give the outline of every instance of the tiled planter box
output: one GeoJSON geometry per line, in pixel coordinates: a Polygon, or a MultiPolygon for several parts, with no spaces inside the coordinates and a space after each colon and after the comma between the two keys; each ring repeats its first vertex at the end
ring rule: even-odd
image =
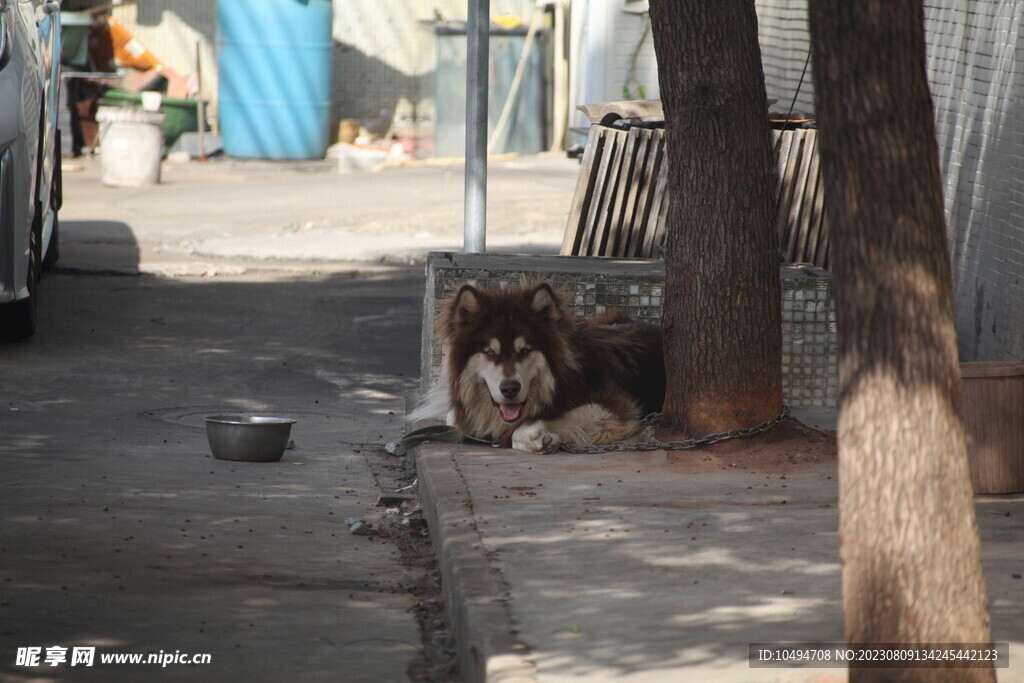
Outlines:
{"type": "MultiPolygon", "coordinates": [[[[434,252],[428,258],[421,361],[421,379],[425,387],[437,377],[441,364],[441,352],[433,333],[437,304],[466,282],[487,288],[517,283],[523,277],[538,277],[551,282],[567,293],[570,305],[577,315],[591,315],[614,307],[628,315],[653,322],[661,321],[664,289],[664,263],[659,260],[616,259],[567,256],[520,256],[434,252]]],[[[831,275],[827,271],[808,267],[785,266],[781,270],[782,283],[783,395],[792,407],[835,407],[836,385],[836,334],[831,275]]]]}

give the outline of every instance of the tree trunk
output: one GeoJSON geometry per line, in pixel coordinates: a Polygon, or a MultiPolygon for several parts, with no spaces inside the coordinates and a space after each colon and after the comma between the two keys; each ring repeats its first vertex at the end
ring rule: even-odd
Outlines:
{"type": "MultiPolygon", "coordinates": [[[[846,637],[849,643],[989,642],[989,622],[960,405],[960,385],[951,279],[931,102],[926,79],[922,0],[811,0],[810,11],[821,163],[834,248],[839,349],[839,447],[841,556],[846,637]]],[[[851,680],[993,680],[992,669],[851,669],[851,680]]]]}
{"type": "Polygon", "coordinates": [[[650,12],[666,121],[669,204],[665,251],[666,287],[663,320],[665,344],[667,390],[662,423],[668,431],[700,436],[707,433],[753,426],[778,414],[781,409],[781,293],[778,246],[773,220],[773,179],[767,105],[753,0],[718,0],[714,2],[676,2],[672,0],[650,0],[650,12]]]}

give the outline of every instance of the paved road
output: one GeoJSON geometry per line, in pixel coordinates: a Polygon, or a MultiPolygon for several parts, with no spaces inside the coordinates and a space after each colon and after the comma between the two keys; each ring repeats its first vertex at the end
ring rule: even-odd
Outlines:
{"type": "MultiPolygon", "coordinates": [[[[98,161],[86,159],[80,170],[65,172],[61,267],[42,281],[39,332],[29,343],[0,346],[0,459],[4,471],[0,509],[0,680],[25,680],[42,675],[75,680],[399,681],[420,650],[420,635],[407,586],[421,580],[387,540],[350,535],[344,519],[379,514],[374,504],[388,473],[379,446],[397,435],[405,394],[417,382],[423,281],[422,267],[392,265],[418,260],[426,249],[460,246],[462,170],[427,167],[348,177],[286,165],[219,163],[167,166],[160,187],[134,189],[101,187],[98,161]],[[278,464],[237,464],[210,457],[201,417],[226,410],[295,416],[294,448],[278,464]],[[17,667],[18,649],[56,647],[96,647],[95,666],[17,667]],[[211,654],[206,665],[100,665],[102,654],[211,654]]],[[[492,242],[556,248],[575,181],[572,161],[507,162],[492,176],[492,242]]]]}
{"type": "Polygon", "coordinates": [[[406,272],[366,279],[237,277],[200,280],[58,273],[46,279],[40,331],[32,343],[0,346],[0,457],[4,467],[0,553],[0,676],[36,672],[14,667],[17,647],[95,646],[100,653],[210,653],[213,663],[203,666],[76,668],[69,680],[326,680],[399,681],[421,646],[409,596],[401,587],[410,580],[393,544],[348,533],[345,518],[373,515],[379,487],[366,456],[396,431],[405,393],[417,371],[420,278],[406,272]],[[292,432],[296,447],[276,464],[229,463],[210,457],[201,416],[226,411],[284,414],[299,419],[292,432]]]}
{"type": "MultiPolygon", "coordinates": [[[[461,167],[421,166],[339,176],[324,165],[229,161],[164,165],[163,182],[155,188],[111,188],[102,186],[99,162],[85,158],[79,171],[65,173],[64,242],[73,253],[61,260],[64,268],[150,273],[167,276],[229,274],[244,270],[351,271],[356,263],[362,271],[375,264],[419,264],[428,250],[460,250],[463,243],[464,176],[461,167]]],[[[493,252],[558,253],[578,173],[578,161],[544,155],[492,164],[488,179],[487,248],[493,252]]]]}

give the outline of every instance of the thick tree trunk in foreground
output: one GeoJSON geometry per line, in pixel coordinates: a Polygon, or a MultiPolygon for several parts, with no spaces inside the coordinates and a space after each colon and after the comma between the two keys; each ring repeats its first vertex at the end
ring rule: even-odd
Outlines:
{"type": "MultiPolygon", "coordinates": [[[[952,291],[931,100],[926,83],[922,0],[811,0],[810,8],[821,161],[834,248],[840,361],[839,388],[840,531],[846,637],[849,643],[987,642],[991,638],[960,406],[960,387],[952,291]]],[[[991,669],[851,669],[851,680],[993,680],[991,669]]]]}
{"type": "Polygon", "coordinates": [[[650,10],[667,131],[669,209],[665,251],[666,279],[664,319],[667,392],[662,423],[670,430],[694,435],[752,426],[777,415],[781,408],[781,292],[778,249],[773,220],[773,178],[766,97],[753,0],[717,0],[713,2],[677,2],[673,0],[650,0],[650,10]]]}

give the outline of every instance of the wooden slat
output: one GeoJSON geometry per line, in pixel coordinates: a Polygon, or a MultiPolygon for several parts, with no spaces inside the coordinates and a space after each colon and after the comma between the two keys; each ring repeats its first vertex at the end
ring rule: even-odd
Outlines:
{"type": "MultiPolygon", "coordinates": [[[[773,150],[773,160],[777,169],[783,168],[787,165],[793,138],[792,131],[781,131],[773,129],[771,132],[771,138],[773,150]]],[[[777,207],[780,203],[780,199],[783,189],[783,174],[775,172],[775,184],[773,196],[777,207]]]]}
{"type": "Polygon", "coordinates": [[[595,159],[599,158],[603,148],[603,139],[601,128],[597,126],[592,126],[589,131],[588,138],[584,151],[572,204],[570,208],[566,229],[560,253],[567,255],[580,253],[580,244],[583,232],[583,218],[588,210],[596,180],[595,170],[595,159]]]}
{"type": "Polygon", "coordinates": [[[805,191],[807,154],[806,138],[793,130],[793,152],[788,162],[788,189],[790,196],[785,217],[786,229],[789,234],[788,253],[790,261],[798,261],[803,249],[804,236],[801,232],[799,218],[805,191]]]}
{"type": "Polygon", "coordinates": [[[1024,460],[1020,456],[1024,449],[1024,423],[1019,419],[1024,412],[1024,364],[1012,361],[961,362],[963,422],[969,445],[968,454],[972,482],[976,493],[989,494],[1019,493],[1024,491],[1024,460]]]}
{"type": "Polygon", "coordinates": [[[581,231],[578,248],[578,254],[590,254],[592,236],[602,193],[607,180],[606,176],[608,164],[609,147],[614,144],[614,136],[609,136],[607,129],[601,127],[598,143],[600,147],[600,153],[595,156],[594,163],[592,167],[593,181],[585,212],[582,216],[581,231]]]}
{"type": "Polygon", "coordinates": [[[628,190],[625,197],[622,219],[629,227],[616,247],[614,256],[630,258],[636,257],[638,245],[646,228],[646,219],[638,210],[642,193],[652,181],[651,170],[651,151],[654,138],[650,129],[634,128],[635,133],[634,158],[634,167],[628,190]]]}
{"type": "Polygon", "coordinates": [[[615,198],[621,179],[626,143],[629,134],[623,130],[611,130],[609,134],[614,141],[610,149],[610,155],[606,151],[605,156],[608,161],[604,186],[594,223],[593,237],[590,243],[590,253],[596,256],[607,256],[605,249],[608,242],[608,232],[611,226],[611,209],[614,205],[615,198]]]}
{"type": "Polygon", "coordinates": [[[601,203],[608,181],[608,169],[616,137],[612,129],[600,127],[601,156],[595,159],[594,188],[591,194],[588,210],[585,216],[578,254],[585,256],[593,255],[593,243],[594,233],[598,222],[601,203]]]}
{"type": "Polygon", "coordinates": [[[817,229],[817,246],[814,253],[809,261],[819,267],[831,270],[832,266],[830,255],[830,237],[829,222],[825,210],[825,194],[823,181],[819,175],[818,188],[814,203],[814,207],[817,229]]]}
{"type": "Polygon", "coordinates": [[[653,234],[652,244],[650,252],[650,258],[664,258],[664,245],[671,197],[667,191],[667,175],[659,177],[658,188],[655,204],[652,206],[652,210],[656,210],[657,219],[656,228],[653,234]]]}
{"type": "MultiPolygon", "coordinates": [[[[594,124],[590,132],[562,247],[563,254],[636,258],[653,258],[661,255],[669,203],[667,187],[668,162],[663,129],[630,128],[628,132],[594,124]]],[[[782,254],[787,261],[811,263],[820,267],[831,268],[830,230],[824,212],[824,194],[817,153],[817,133],[813,128],[771,132],[776,175],[773,191],[776,205],[776,229],[782,254]]]]}
{"type": "Polygon", "coordinates": [[[649,206],[650,188],[656,187],[659,176],[664,144],[662,129],[645,131],[644,139],[646,140],[642,184],[635,188],[631,213],[636,227],[631,233],[629,243],[626,248],[625,255],[632,258],[643,258],[646,236],[656,229],[656,218],[650,215],[649,206]]]}
{"type": "Polygon", "coordinates": [[[820,267],[827,267],[828,234],[823,212],[824,203],[817,148],[817,131],[810,129],[801,129],[793,131],[785,131],[778,136],[783,139],[777,161],[777,213],[776,224],[782,253],[786,261],[811,263],[820,267]]]}
{"type": "Polygon", "coordinates": [[[792,131],[783,131],[782,136],[782,146],[777,167],[777,182],[779,186],[778,196],[776,202],[776,230],[780,237],[780,244],[786,261],[792,260],[792,256],[795,251],[794,238],[791,223],[789,219],[794,199],[798,164],[801,146],[801,138],[794,135],[792,131]]]}
{"type": "Polygon", "coordinates": [[[833,262],[831,246],[831,227],[824,210],[824,200],[825,194],[821,192],[821,239],[824,244],[824,248],[821,257],[814,265],[819,265],[826,270],[833,270],[833,262]]]}
{"type": "Polygon", "coordinates": [[[644,185],[640,190],[640,195],[637,199],[637,209],[636,214],[642,229],[634,231],[632,256],[636,258],[653,258],[654,250],[658,248],[664,236],[658,210],[655,203],[659,206],[669,180],[668,159],[665,155],[665,130],[660,129],[650,131],[650,150],[647,156],[644,185]]]}
{"type": "Polygon", "coordinates": [[[620,182],[613,212],[614,220],[614,232],[606,250],[606,256],[623,257],[632,232],[638,228],[633,219],[630,209],[634,202],[636,188],[641,184],[643,173],[643,157],[647,139],[641,134],[642,128],[634,127],[629,130],[627,138],[626,151],[620,182]]]}
{"type": "Polygon", "coordinates": [[[599,251],[598,255],[611,257],[616,255],[617,245],[623,237],[623,232],[631,229],[631,225],[624,219],[623,214],[626,200],[635,170],[637,133],[635,128],[627,131],[624,143],[614,189],[614,195],[609,200],[608,224],[606,238],[599,251]]]}
{"type": "Polygon", "coordinates": [[[816,131],[806,131],[815,135],[808,138],[814,145],[811,155],[811,166],[808,181],[807,192],[804,198],[804,207],[803,228],[807,234],[807,244],[803,256],[806,261],[818,265],[820,260],[819,253],[824,249],[821,241],[823,189],[819,166],[819,156],[817,152],[817,140],[816,131]]]}
{"type": "Polygon", "coordinates": [[[668,202],[667,182],[668,178],[668,161],[663,131],[658,131],[661,135],[661,143],[657,146],[658,154],[657,181],[654,185],[654,190],[648,201],[648,228],[645,234],[643,246],[643,254],[648,258],[655,258],[661,254],[664,239],[667,220],[668,202]]]}
{"type": "Polygon", "coordinates": [[[801,150],[798,169],[795,180],[793,203],[790,208],[789,224],[795,236],[795,249],[792,255],[791,262],[798,262],[803,261],[808,248],[808,235],[806,231],[805,212],[807,208],[805,201],[808,193],[808,184],[814,181],[810,170],[815,158],[814,151],[814,137],[809,135],[802,135],[803,143],[801,150]]]}

